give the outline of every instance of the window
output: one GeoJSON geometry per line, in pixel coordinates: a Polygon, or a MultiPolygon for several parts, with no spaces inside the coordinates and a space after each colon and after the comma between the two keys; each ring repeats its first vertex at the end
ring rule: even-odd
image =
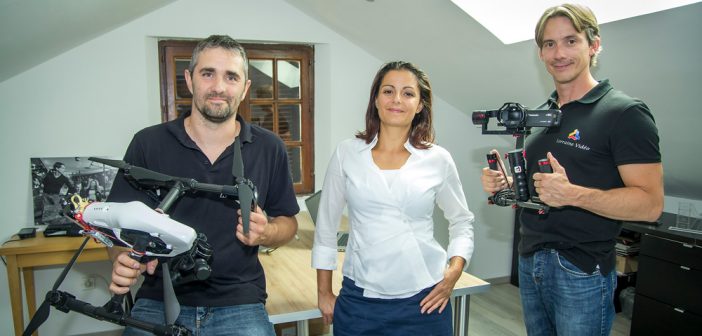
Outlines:
{"type": "MultiPolygon", "coordinates": [[[[297,193],[310,193],[314,191],[313,102],[313,47],[305,45],[279,44],[243,44],[249,59],[249,77],[252,83],[246,98],[240,104],[238,113],[247,121],[268,129],[279,135],[287,147],[294,187],[297,193]]],[[[192,97],[185,82],[184,70],[188,68],[192,52],[198,41],[166,40],[159,42],[159,53],[161,80],[162,122],[172,120],[190,110],[192,97]]]]}

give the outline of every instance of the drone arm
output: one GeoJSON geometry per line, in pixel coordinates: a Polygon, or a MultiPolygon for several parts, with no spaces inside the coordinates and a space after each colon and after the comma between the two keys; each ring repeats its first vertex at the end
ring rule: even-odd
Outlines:
{"type": "MultiPolygon", "coordinates": [[[[237,197],[242,205],[247,206],[241,206],[242,212],[244,232],[248,234],[249,228],[249,220],[250,212],[256,209],[256,189],[254,185],[250,180],[243,178],[243,166],[238,169],[234,169],[233,174],[236,178],[236,186],[220,185],[200,183],[193,179],[176,177],[170,176],[143,168],[131,165],[123,161],[103,159],[90,157],[90,160],[119,168],[123,172],[125,177],[129,177],[128,181],[135,184],[138,190],[142,185],[156,187],[163,187],[171,189],[167,195],[160,203],[159,208],[165,212],[186,190],[195,190],[216,193],[223,195],[237,197]]],[[[238,139],[235,148],[239,149],[238,139]]]]}
{"type": "Polygon", "coordinates": [[[189,181],[191,189],[200,190],[224,195],[238,197],[241,211],[241,215],[244,233],[248,235],[250,224],[250,214],[256,210],[256,189],[252,182],[246,179],[240,178],[236,178],[236,186],[224,185],[216,185],[196,182],[194,179],[189,181]]]}
{"type": "Polygon", "coordinates": [[[185,191],[186,187],[182,181],[177,181],[171,188],[164,198],[158,206],[157,208],[164,212],[164,213],[168,211],[174,202],[182,196],[185,191]]]}
{"type": "Polygon", "coordinates": [[[111,312],[104,307],[94,306],[86,302],[77,299],[71,294],[59,291],[49,293],[52,297],[52,303],[57,309],[66,313],[70,311],[74,311],[93,318],[106,321],[125,326],[130,326],[150,332],[156,335],[190,335],[190,331],[183,327],[175,324],[165,325],[159,325],[141,321],[124,315],[111,312]]]}

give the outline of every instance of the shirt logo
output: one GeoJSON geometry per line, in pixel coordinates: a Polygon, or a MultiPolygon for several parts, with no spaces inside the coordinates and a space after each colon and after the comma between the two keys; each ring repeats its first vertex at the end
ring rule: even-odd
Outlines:
{"type": "Polygon", "coordinates": [[[591,148],[587,145],[582,143],[577,142],[581,140],[580,133],[581,132],[577,129],[576,129],[571,132],[567,135],[567,140],[561,139],[556,139],[556,143],[576,148],[582,150],[589,151],[590,149],[591,148]]]}
{"type": "Polygon", "coordinates": [[[580,133],[578,129],[575,129],[573,132],[569,133],[568,138],[569,139],[575,141],[581,140],[580,139],[580,133]]]}

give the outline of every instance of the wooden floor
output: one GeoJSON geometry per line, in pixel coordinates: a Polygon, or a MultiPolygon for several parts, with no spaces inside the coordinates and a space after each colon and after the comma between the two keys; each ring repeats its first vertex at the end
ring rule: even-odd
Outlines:
{"type": "MultiPolygon", "coordinates": [[[[481,336],[485,335],[496,336],[517,336],[526,335],[522,314],[522,310],[519,295],[519,289],[511,284],[507,283],[505,284],[492,284],[490,288],[487,292],[471,296],[470,304],[469,327],[469,335],[474,336],[481,336]]],[[[630,320],[620,314],[616,316],[611,336],[624,336],[629,335],[630,325],[630,320]]]]}

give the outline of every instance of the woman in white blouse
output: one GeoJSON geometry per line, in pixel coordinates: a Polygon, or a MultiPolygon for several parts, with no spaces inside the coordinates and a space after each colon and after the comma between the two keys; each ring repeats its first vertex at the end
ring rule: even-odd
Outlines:
{"type": "Polygon", "coordinates": [[[473,215],[468,208],[454,161],[445,149],[433,143],[432,108],[431,88],[426,74],[413,64],[399,61],[385,64],[377,73],[372,85],[366,116],[366,130],[339,144],[328,165],[318,213],[311,265],[317,269],[318,305],[326,324],[334,323],[334,335],[451,335],[451,308],[449,298],[456,282],[469,262],[473,251],[473,215]],[[338,299],[332,292],[332,271],[337,268],[337,247],[336,236],[344,206],[348,206],[350,237],[342,270],[344,278],[338,299]],[[449,223],[449,244],[446,252],[434,238],[432,214],[435,203],[442,209],[449,223]]]}

